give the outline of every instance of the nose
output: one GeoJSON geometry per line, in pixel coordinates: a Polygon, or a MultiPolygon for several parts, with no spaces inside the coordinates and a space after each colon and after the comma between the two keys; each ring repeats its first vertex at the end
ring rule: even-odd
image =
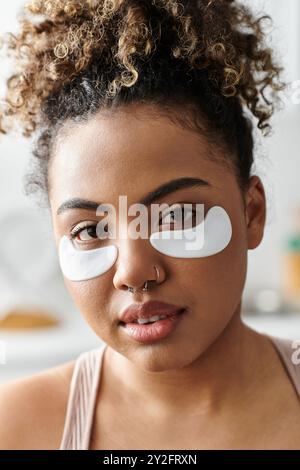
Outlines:
{"type": "Polygon", "coordinates": [[[153,287],[156,283],[161,284],[165,278],[165,271],[159,258],[150,244],[148,239],[120,239],[118,249],[119,254],[115,266],[116,271],[113,279],[113,283],[116,289],[127,291],[129,286],[135,289],[142,290],[146,281],[148,282],[148,287],[153,287]]]}

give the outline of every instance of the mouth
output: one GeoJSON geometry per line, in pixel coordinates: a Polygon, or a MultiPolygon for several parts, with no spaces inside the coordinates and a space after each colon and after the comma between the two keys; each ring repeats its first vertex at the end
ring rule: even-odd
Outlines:
{"type": "Polygon", "coordinates": [[[120,321],[119,324],[121,326],[140,325],[144,326],[149,325],[156,323],[159,323],[165,320],[169,320],[180,315],[182,315],[186,312],[186,308],[182,308],[173,314],[168,314],[154,315],[148,318],[137,318],[136,320],[128,321],[130,322],[120,321]]]}
{"type": "Polygon", "coordinates": [[[182,322],[187,312],[187,308],[182,308],[175,313],[167,316],[161,315],[154,317],[154,316],[147,319],[138,319],[128,322],[120,321],[119,325],[122,331],[128,335],[132,339],[140,343],[149,344],[167,338],[182,322]]]}

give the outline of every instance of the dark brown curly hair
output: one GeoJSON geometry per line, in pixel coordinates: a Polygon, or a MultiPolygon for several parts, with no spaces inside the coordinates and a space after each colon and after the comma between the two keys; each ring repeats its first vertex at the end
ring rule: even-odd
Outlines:
{"type": "Polygon", "coordinates": [[[41,188],[47,196],[49,190],[48,169],[55,138],[66,121],[81,122],[106,107],[111,111],[132,103],[152,104],[176,123],[196,130],[229,153],[241,188],[247,187],[253,162],[253,116],[257,121],[257,127],[267,134],[270,130],[269,120],[279,99],[278,92],[286,86],[280,79],[282,68],[275,63],[273,50],[266,46],[263,20],[270,20],[268,14],[255,18],[249,8],[234,0],[108,0],[53,0],[43,1],[35,0],[23,10],[18,34],[8,33],[5,40],[9,54],[14,57],[15,73],[7,80],[7,91],[0,110],[0,132],[7,133],[16,119],[21,123],[24,136],[38,135],[33,150],[34,171],[28,174],[26,185],[27,195],[41,188]]]}

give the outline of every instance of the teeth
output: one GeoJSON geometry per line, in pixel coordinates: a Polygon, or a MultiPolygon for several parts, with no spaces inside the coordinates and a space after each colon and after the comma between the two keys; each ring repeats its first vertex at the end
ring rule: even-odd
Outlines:
{"type": "Polygon", "coordinates": [[[156,315],[158,316],[153,316],[147,319],[137,319],[137,321],[135,321],[135,323],[144,324],[157,321],[161,319],[168,317],[163,315],[162,316],[156,315]]]}

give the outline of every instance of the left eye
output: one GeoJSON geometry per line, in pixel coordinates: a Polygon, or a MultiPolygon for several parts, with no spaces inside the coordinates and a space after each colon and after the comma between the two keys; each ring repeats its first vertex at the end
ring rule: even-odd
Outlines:
{"type": "Polygon", "coordinates": [[[187,228],[186,223],[187,221],[191,221],[193,226],[194,219],[193,215],[196,215],[196,211],[197,210],[188,208],[180,207],[176,207],[171,210],[165,215],[163,215],[161,221],[159,221],[163,224],[167,224],[174,223],[172,224],[177,224],[181,225],[183,221],[185,228],[187,228]]]}

